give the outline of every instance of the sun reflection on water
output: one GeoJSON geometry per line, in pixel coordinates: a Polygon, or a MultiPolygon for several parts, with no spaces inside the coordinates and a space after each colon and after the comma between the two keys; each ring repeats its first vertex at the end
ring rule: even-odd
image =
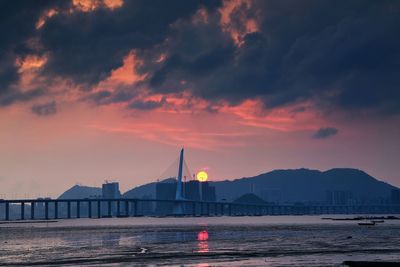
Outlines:
{"type": "Polygon", "coordinates": [[[198,249],[197,253],[198,252],[201,253],[205,253],[209,252],[209,248],[208,243],[209,235],[207,230],[203,230],[199,232],[197,236],[198,244],[197,243],[198,249]]]}

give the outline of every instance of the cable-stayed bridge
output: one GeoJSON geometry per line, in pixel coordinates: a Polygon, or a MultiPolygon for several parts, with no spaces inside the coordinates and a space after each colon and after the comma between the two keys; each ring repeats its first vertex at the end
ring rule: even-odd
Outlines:
{"type": "Polygon", "coordinates": [[[0,200],[1,211],[0,209],[0,220],[29,220],[42,219],[46,220],[55,219],[92,218],[129,217],[147,216],[153,214],[147,214],[143,209],[139,208],[139,204],[152,203],[171,203],[183,207],[179,214],[166,214],[165,216],[250,216],[277,215],[313,215],[336,214],[400,214],[400,205],[353,205],[349,206],[333,205],[275,205],[214,201],[216,202],[185,200],[140,199],[123,198],[117,199],[30,199],[8,200],[0,200]],[[19,214],[10,214],[10,206],[19,209],[19,214]],[[112,213],[112,205],[116,204],[117,210],[115,214],[112,213]]]}
{"type": "MultiPolygon", "coordinates": [[[[192,177],[184,159],[184,149],[182,149],[178,161],[171,166],[175,166],[178,162],[178,168],[176,178],[176,187],[175,198],[171,199],[143,198],[120,198],[54,199],[22,199],[8,200],[0,199],[0,220],[6,221],[15,220],[36,220],[40,219],[47,220],[57,219],[90,218],[133,217],[155,215],[146,211],[145,206],[157,204],[168,203],[173,205],[173,212],[170,214],[158,214],[158,216],[250,216],[277,215],[311,215],[334,214],[400,214],[400,205],[277,205],[267,204],[241,203],[222,201],[209,201],[188,199],[184,197],[184,184],[183,180],[188,177],[192,177]]],[[[169,168],[163,173],[162,177],[176,177],[169,175],[171,168],[169,168]]]]}

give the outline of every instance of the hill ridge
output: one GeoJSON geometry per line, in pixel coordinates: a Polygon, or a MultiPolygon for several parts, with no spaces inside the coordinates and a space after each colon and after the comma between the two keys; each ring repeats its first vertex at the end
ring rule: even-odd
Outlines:
{"type": "MultiPolygon", "coordinates": [[[[216,187],[217,195],[217,199],[233,200],[247,193],[254,193],[266,201],[283,203],[294,202],[322,202],[327,201],[327,196],[332,192],[339,192],[338,194],[350,195],[351,201],[363,203],[384,201],[389,198],[391,190],[397,188],[389,183],[377,179],[365,172],[361,170],[353,168],[334,168],[323,171],[305,168],[297,169],[278,169],[267,172],[251,177],[243,177],[231,180],[215,181],[210,181],[210,184],[216,187]]],[[[122,197],[138,198],[147,197],[156,197],[156,186],[157,182],[153,182],[137,186],[125,192],[122,197]]],[[[102,192],[100,188],[85,187],[84,189],[86,198],[89,192],[102,192]]],[[[78,190],[75,186],[65,192],[60,197],[78,190]]],[[[160,182],[171,182],[170,177],[160,182]]]]}

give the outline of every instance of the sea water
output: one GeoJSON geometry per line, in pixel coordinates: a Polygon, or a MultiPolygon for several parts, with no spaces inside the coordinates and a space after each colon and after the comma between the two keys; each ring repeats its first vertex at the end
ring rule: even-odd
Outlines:
{"type": "Polygon", "coordinates": [[[318,216],[262,216],[260,217],[210,217],[188,218],[151,218],[147,217],[131,218],[87,219],[57,220],[57,222],[39,223],[12,223],[0,224],[0,265],[25,266],[39,265],[80,266],[84,265],[107,266],[159,266],[165,265],[188,266],[339,266],[345,260],[377,260],[400,261],[400,220],[387,220],[374,226],[359,226],[357,221],[339,221],[323,220],[318,216]]]}

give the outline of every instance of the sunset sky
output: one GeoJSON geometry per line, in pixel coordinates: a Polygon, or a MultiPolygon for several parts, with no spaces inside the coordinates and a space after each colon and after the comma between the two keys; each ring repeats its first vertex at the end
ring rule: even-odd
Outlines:
{"type": "Polygon", "coordinates": [[[192,172],[207,170],[210,180],[221,180],[252,176],[275,169],[308,168],[323,170],[338,167],[349,167],[361,169],[381,180],[400,187],[400,1],[275,1],[239,0],[235,1],[139,0],[38,0],[0,1],[0,198],[56,196],[77,183],[90,186],[100,186],[105,179],[119,181],[122,191],[157,179],[178,156],[182,145],[186,148],[186,160],[192,172]]]}

